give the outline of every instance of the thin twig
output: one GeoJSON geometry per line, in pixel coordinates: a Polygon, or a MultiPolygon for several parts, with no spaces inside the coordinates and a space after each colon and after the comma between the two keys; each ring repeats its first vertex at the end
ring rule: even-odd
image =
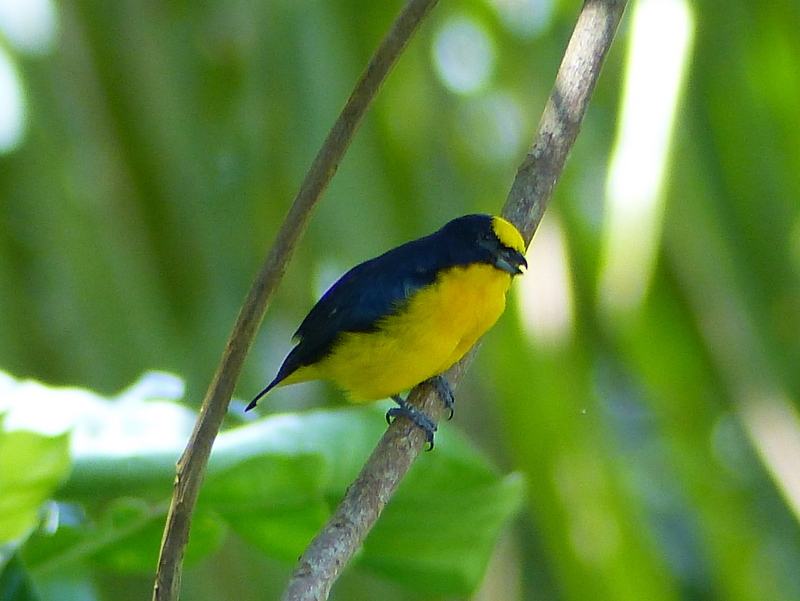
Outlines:
{"type": "Polygon", "coordinates": [[[154,601],[175,601],[179,598],[182,564],[193,512],[213,444],[227,410],[237,380],[258,326],[317,203],[337,169],[364,115],[388,74],[417,28],[439,0],[409,0],[374,54],[314,161],[245,300],[215,375],[209,387],[188,445],[178,463],[172,499],[161,545],[153,597],[154,601]]]}
{"type": "MultiPolygon", "coordinates": [[[[563,59],[531,149],[521,165],[501,214],[515,224],[529,243],[543,215],[576,138],[602,66],[626,6],[626,0],[587,0],[584,4],[563,59]]],[[[387,430],[356,479],[350,486],[338,508],[301,557],[281,601],[324,601],[343,568],[359,548],[409,468],[420,454],[425,444],[425,434],[403,417],[398,417],[387,430]]],[[[444,412],[444,405],[428,384],[414,388],[409,398],[410,402],[422,409],[438,423],[444,412]]],[[[477,348],[473,348],[462,360],[447,372],[446,376],[455,388],[472,361],[477,348]]]]}

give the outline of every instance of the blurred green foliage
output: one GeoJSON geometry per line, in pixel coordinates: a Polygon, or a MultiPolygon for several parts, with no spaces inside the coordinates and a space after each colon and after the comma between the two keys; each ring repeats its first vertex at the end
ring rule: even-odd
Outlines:
{"type": "MultiPolygon", "coordinates": [[[[174,466],[193,421],[184,409],[160,398],[171,377],[152,373],[121,397],[109,401],[83,391],[80,400],[73,389],[49,389],[33,384],[6,383],[0,398],[14,400],[6,406],[10,431],[0,431],[0,556],[11,574],[26,573],[13,554],[18,550],[36,585],[61,591],[60,580],[86,564],[96,571],[124,574],[150,574],[157,559],[174,478],[174,466]],[[27,405],[36,403],[53,413],[71,412],[72,436],[41,434],[30,429],[58,430],[50,416],[24,422],[27,405]],[[69,479],[70,449],[73,461],[69,479]]],[[[188,565],[203,563],[234,534],[268,557],[291,563],[299,556],[328,519],[385,429],[385,408],[372,406],[362,410],[350,408],[277,415],[226,430],[217,438],[194,515],[185,560],[188,565]]],[[[502,477],[456,430],[439,434],[437,453],[427,454],[413,466],[353,563],[409,590],[454,596],[468,595],[479,586],[499,534],[522,505],[523,481],[519,473],[502,477]]],[[[7,576],[10,591],[21,579],[7,576]]]]}
{"type": "MultiPolygon", "coordinates": [[[[796,478],[800,444],[800,128],[800,2],[692,1],[694,39],[657,221],[657,257],[645,297],[628,312],[609,312],[598,299],[607,211],[605,183],[619,112],[629,21],[623,24],[548,216],[563,234],[574,307],[570,327],[558,345],[544,343],[524,327],[526,301],[518,294],[483,346],[478,363],[459,390],[457,417],[442,429],[461,429],[507,472],[522,471],[528,482],[528,506],[490,565],[478,599],[780,601],[800,598],[800,494],[796,478]]],[[[0,157],[0,368],[20,377],[114,393],[152,367],[175,372],[187,380],[187,404],[198,406],[248,286],[314,154],[364,64],[398,8],[398,3],[319,1],[92,2],[81,0],[55,3],[57,31],[48,50],[31,54],[0,33],[0,46],[14,61],[25,91],[26,129],[19,144],[0,157]]],[[[273,376],[296,326],[322,289],[349,266],[471,211],[498,212],[541,112],[580,3],[557,2],[537,26],[502,12],[510,3],[473,1],[438,5],[388,80],[310,225],[269,312],[238,389],[245,399],[273,376]],[[458,94],[437,65],[437,45],[448,26],[465,18],[483,33],[494,58],[483,84],[458,94]]],[[[211,556],[186,570],[185,600],[277,598],[290,566],[266,557],[247,538],[235,533],[211,556]]],[[[119,572],[122,554],[100,565],[79,560],[55,579],[33,578],[43,599],[139,599],[148,597],[152,577],[119,572]]],[[[422,594],[356,569],[346,573],[333,599],[417,599],[422,594]]],[[[296,410],[340,401],[339,393],[318,384],[281,389],[267,399],[264,410],[296,410]]],[[[136,520],[148,507],[122,505],[109,509],[108,520],[136,520]]],[[[25,582],[24,566],[14,558],[4,579],[25,582]]],[[[415,568],[398,557],[390,571],[415,568]]],[[[91,488],[81,502],[92,507],[91,488]]]]}

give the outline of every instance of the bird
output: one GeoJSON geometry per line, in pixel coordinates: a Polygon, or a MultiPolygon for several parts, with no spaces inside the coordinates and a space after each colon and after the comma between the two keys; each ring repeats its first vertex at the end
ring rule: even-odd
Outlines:
{"type": "Polygon", "coordinates": [[[454,394],[448,381],[442,374],[463,357],[479,338],[491,328],[503,313],[512,279],[527,269],[524,240],[515,226],[503,218],[486,214],[470,214],[451,220],[434,233],[406,243],[353,267],[331,286],[304,318],[293,337],[296,344],[287,355],[273,380],[250,402],[245,411],[253,409],[261,398],[276,387],[320,379],[329,380],[345,391],[349,401],[357,403],[392,398],[398,406],[387,411],[387,422],[403,414],[422,429],[431,448],[436,425],[429,416],[403,399],[399,394],[425,381],[431,382],[453,416],[454,394]]]}

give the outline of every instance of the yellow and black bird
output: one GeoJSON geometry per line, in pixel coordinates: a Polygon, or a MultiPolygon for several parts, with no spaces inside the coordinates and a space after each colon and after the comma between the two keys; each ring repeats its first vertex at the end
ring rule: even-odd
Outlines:
{"type": "Polygon", "coordinates": [[[296,345],[287,356],[273,381],[251,401],[246,410],[252,409],[260,398],[275,387],[318,379],[330,380],[346,391],[352,402],[373,401],[390,397],[400,406],[387,412],[387,420],[404,414],[425,431],[428,442],[432,447],[435,424],[426,414],[406,402],[399,393],[429,379],[453,414],[453,392],[443,373],[453,365],[493,326],[504,310],[507,292],[514,276],[522,273],[521,266],[527,267],[523,238],[515,227],[503,218],[481,214],[471,214],[454,219],[432,234],[402,245],[352,268],[327,291],[304,319],[294,336],[296,345]]]}

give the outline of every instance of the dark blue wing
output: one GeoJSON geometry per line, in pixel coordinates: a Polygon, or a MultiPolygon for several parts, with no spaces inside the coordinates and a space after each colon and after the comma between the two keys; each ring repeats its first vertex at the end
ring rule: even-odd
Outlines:
{"type": "Polygon", "coordinates": [[[329,353],[343,332],[367,332],[375,330],[380,320],[400,310],[415,291],[434,282],[440,270],[441,253],[434,252],[435,241],[432,235],[403,245],[356,266],[340,278],[323,296],[312,309],[300,325],[295,335],[298,342],[287,357],[276,378],[276,384],[300,367],[314,363],[329,353]]]}

